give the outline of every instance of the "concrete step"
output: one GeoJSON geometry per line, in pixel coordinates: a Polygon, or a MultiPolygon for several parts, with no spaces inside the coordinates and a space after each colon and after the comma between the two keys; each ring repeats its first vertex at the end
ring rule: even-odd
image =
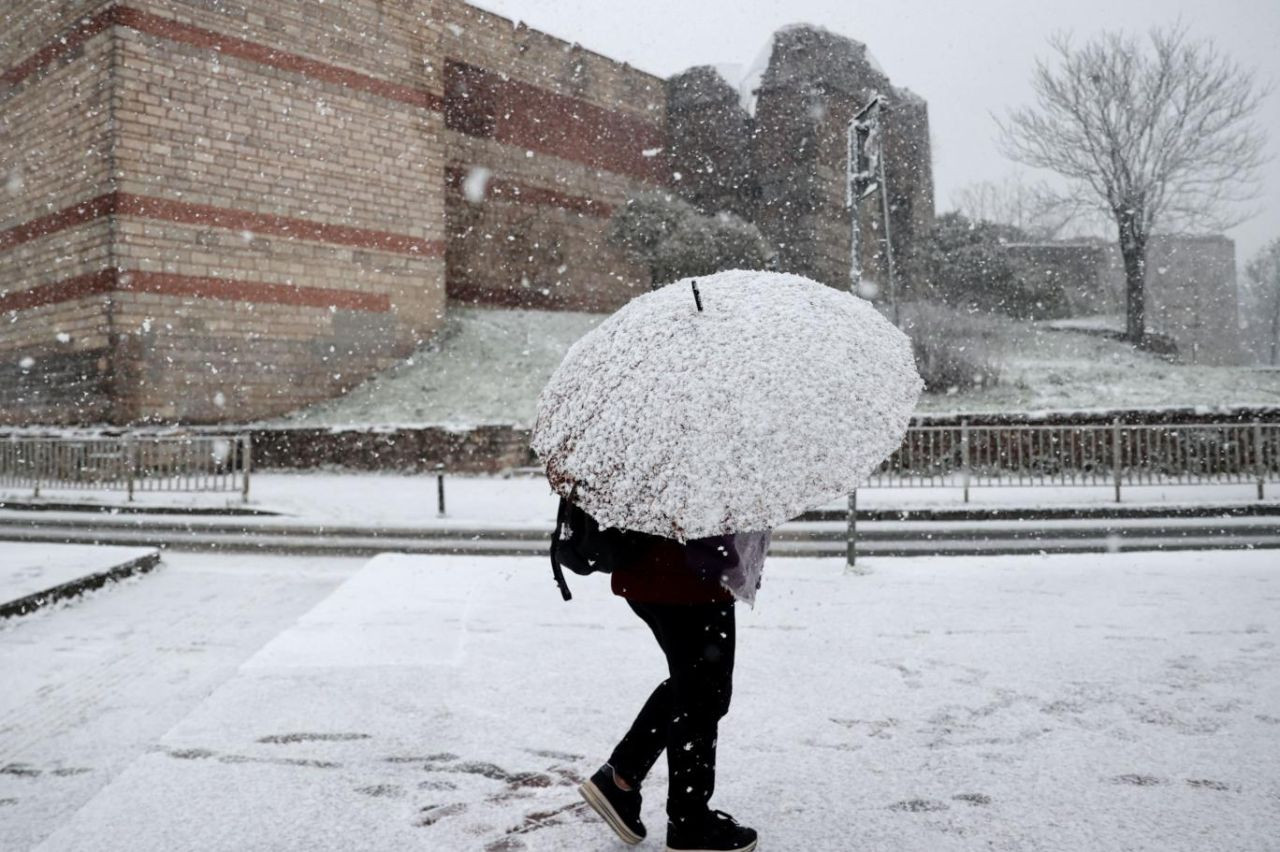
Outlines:
{"type": "MultiPolygon", "coordinates": [[[[1099,525],[1074,521],[1030,523],[1019,522],[859,523],[857,534],[857,553],[884,555],[895,554],[1083,552],[1167,548],[1280,547],[1280,519],[1273,523],[1247,518],[1207,518],[1203,519],[1121,520],[1099,525]]],[[[481,531],[264,528],[227,525],[173,526],[162,525],[34,523],[0,519],[0,538],[18,541],[143,545],[178,549],[359,555],[387,552],[426,553],[470,553],[478,555],[544,555],[549,530],[485,530],[481,531]]],[[[776,530],[770,553],[787,556],[828,556],[845,554],[845,525],[833,523],[794,523],[776,530]]]]}

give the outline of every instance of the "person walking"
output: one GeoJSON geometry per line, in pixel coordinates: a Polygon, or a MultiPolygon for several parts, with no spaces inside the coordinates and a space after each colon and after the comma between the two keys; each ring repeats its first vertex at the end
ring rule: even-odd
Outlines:
{"type": "Polygon", "coordinates": [[[671,852],[749,852],[757,847],[757,831],[738,824],[731,816],[708,805],[715,789],[718,724],[730,707],[736,641],[734,595],[720,580],[740,566],[742,549],[762,560],[768,532],[694,539],[685,544],[652,535],[630,541],[627,552],[615,554],[612,588],[650,628],[667,661],[669,676],[656,687],[605,764],[579,788],[583,797],[626,844],[638,844],[647,834],[640,817],[642,783],[664,749],[668,758],[667,849],[671,852]]]}

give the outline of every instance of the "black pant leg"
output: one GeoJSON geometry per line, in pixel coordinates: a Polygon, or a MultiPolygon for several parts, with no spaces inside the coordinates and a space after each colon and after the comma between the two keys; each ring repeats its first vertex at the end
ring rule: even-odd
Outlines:
{"type": "Polygon", "coordinates": [[[704,814],[714,790],[718,722],[727,712],[731,698],[735,642],[735,622],[733,604],[670,605],[629,602],[633,610],[651,627],[667,659],[670,677],[656,688],[609,760],[618,774],[629,783],[640,784],[665,747],[668,753],[669,776],[668,815],[673,821],[704,814]]]}
{"type": "Polygon", "coordinates": [[[669,769],[668,818],[676,823],[706,814],[715,787],[718,722],[727,713],[731,699],[736,633],[733,603],[667,607],[660,618],[664,628],[664,645],[671,671],[672,701],[672,720],[668,732],[667,752],[669,769]]]}
{"type": "MultiPolygon", "coordinates": [[[[672,696],[669,678],[657,686],[610,757],[609,762],[617,774],[630,785],[641,784],[666,746],[672,712],[672,696]]],[[[661,627],[647,608],[638,608],[636,604],[628,601],[633,610],[650,628],[662,647],[661,627]]]]}

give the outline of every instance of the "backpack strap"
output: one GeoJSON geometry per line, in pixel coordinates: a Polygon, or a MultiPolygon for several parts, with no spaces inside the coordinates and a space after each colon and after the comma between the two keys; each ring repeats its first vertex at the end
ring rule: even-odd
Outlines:
{"type": "Polygon", "coordinates": [[[562,526],[565,519],[567,502],[562,496],[558,509],[556,525],[553,531],[550,549],[550,557],[553,575],[564,601],[570,601],[572,596],[564,577],[557,555],[562,526]]]}

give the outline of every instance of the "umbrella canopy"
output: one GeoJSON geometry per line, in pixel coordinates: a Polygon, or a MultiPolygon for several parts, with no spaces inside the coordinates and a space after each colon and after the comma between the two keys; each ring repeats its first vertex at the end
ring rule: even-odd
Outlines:
{"type": "Polygon", "coordinates": [[[573,345],[540,396],[531,446],[545,463],[552,488],[580,506],[605,527],[622,527],[680,540],[769,528],[852,490],[899,445],[922,387],[908,338],[864,300],[800,276],[758,271],[730,271],[696,279],[701,311],[688,278],[637,297],[573,345]]]}

